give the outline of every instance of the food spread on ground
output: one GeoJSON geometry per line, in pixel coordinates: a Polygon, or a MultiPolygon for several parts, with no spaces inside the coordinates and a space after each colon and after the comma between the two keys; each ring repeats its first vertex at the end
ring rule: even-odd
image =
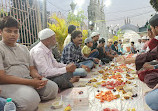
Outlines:
{"type": "MultiPolygon", "coordinates": [[[[98,67],[98,68],[88,74],[92,77],[88,78],[83,78],[84,82],[78,83],[77,90],[75,87],[67,97],[68,97],[71,102],[71,104],[73,100],[72,109],[71,107],[72,111],[75,111],[75,107],[79,107],[80,110],[95,111],[145,111],[142,109],[144,102],[143,98],[144,96],[142,90],[142,82],[139,80],[135,70],[135,66],[132,64],[128,65],[124,64],[120,64],[114,62],[98,67]],[[82,110],[82,106],[86,108],[82,110]],[[71,98],[72,96],[73,94],[73,98],[71,98]]],[[[128,57],[128,58],[132,55],[126,57],[128,57]]],[[[63,110],[66,111],[68,110],[63,110]]]]}

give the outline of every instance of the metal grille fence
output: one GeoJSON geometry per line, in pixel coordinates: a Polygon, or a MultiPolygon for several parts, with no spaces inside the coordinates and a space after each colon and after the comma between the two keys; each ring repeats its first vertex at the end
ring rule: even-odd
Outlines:
{"type": "Polygon", "coordinates": [[[0,0],[0,17],[7,16],[12,16],[18,20],[21,25],[20,35],[19,38],[19,42],[29,47],[30,45],[36,41],[39,30],[41,30],[41,16],[39,10],[39,6],[37,0],[0,0]]]}

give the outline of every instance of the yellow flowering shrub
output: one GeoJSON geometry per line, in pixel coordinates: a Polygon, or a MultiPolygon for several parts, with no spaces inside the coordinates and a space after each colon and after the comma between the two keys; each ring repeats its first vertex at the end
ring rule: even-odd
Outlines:
{"type": "Polygon", "coordinates": [[[56,14],[54,14],[52,18],[56,20],[56,24],[52,24],[48,23],[50,29],[52,29],[56,34],[56,39],[58,43],[59,50],[62,51],[63,47],[63,45],[64,41],[68,34],[68,27],[64,19],[62,19],[56,16],[56,14]]]}
{"type": "MultiPolygon", "coordinates": [[[[55,19],[56,20],[55,24],[48,23],[50,29],[52,29],[56,34],[56,41],[58,42],[58,46],[61,53],[63,49],[63,47],[64,41],[68,34],[68,27],[71,23],[71,25],[75,25],[77,28],[77,30],[80,30],[80,23],[77,21],[70,21],[68,25],[66,22],[66,20],[58,17],[57,16],[55,13],[52,17],[52,19],[55,19]]],[[[84,45],[84,41],[87,37],[88,35],[88,31],[86,30],[82,30],[83,37],[83,41],[82,44],[83,42],[82,46],[84,45]]]]}

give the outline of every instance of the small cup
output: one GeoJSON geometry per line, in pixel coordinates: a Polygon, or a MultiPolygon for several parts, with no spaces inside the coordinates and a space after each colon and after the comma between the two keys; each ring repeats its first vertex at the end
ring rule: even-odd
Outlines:
{"type": "Polygon", "coordinates": [[[62,108],[63,106],[63,102],[57,101],[56,101],[52,103],[53,108],[58,109],[58,108],[62,108]],[[61,103],[61,104],[60,105],[60,103],[61,103]]]}

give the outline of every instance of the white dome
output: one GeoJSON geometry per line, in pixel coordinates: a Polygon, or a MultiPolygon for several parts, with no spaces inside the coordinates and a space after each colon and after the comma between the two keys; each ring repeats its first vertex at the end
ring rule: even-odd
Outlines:
{"type": "Polygon", "coordinates": [[[124,30],[125,34],[124,32],[123,39],[125,40],[129,39],[129,42],[133,41],[133,42],[137,43],[139,41],[137,40],[141,38],[139,34],[134,31],[130,30],[124,30]]]}
{"type": "Polygon", "coordinates": [[[124,31],[125,30],[131,30],[137,32],[139,32],[139,27],[136,26],[131,24],[126,24],[121,27],[119,28],[124,31]]]}

